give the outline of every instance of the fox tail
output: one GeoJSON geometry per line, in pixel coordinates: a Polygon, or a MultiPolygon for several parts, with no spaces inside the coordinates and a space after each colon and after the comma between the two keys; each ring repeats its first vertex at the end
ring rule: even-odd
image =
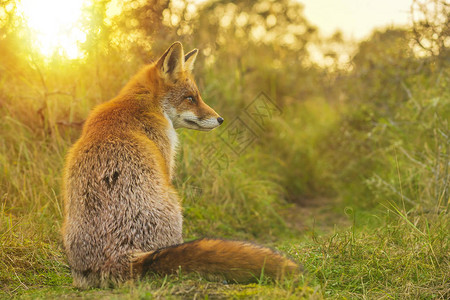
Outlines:
{"type": "Polygon", "coordinates": [[[132,271],[135,276],[143,276],[148,273],[155,273],[163,275],[176,273],[180,268],[184,272],[193,272],[198,273],[207,278],[213,280],[224,279],[228,281],[241,282],[247,282],[256,281],[263,274],[276,279],[280,279],[284,276],[292,274],[296,274],[300,272],[300,267],[295,262],[268,248],[263,247],[246,242],[219,240],[221,239],[201,239],[169,247],[150,252],[138,253],[134,255],[132,262],[132,271]]]}

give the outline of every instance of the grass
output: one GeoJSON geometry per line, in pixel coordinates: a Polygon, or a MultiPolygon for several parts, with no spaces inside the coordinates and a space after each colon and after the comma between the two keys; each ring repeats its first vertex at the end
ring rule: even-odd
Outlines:
{"type": "Polygon", "coordinates": [[[225,66],[204,66],[200,87],[209,96],[207,102],[225,117],[227,127],[208,133],[180,130],[181,141],[175,184],[184,200],[185,238],[220,237],[256,241],[283,251],[304,266],[305,274],[277,283],[262,277],[256,284],[242,285],[209,282],[195,275],[179,274],[167,277],[153,277],[137,282],[129,282],[115,289],[81,291],[71,287],[70,272],[62,246],[60,231],[63,216],[60,186],[65,153],[81,132],[79,124],[94,105],[115,94],[140,62],[134,61],[120,71],[128,63],[118,59],[99,62],[100,67],[113,71],[98,74],[96,65],[71,65],[57,70],[50,64],[39,71],[45,78],[44,82],[35,67],[9,77],[1,77],[0,96],[0,297],[39,298],[57,298],[66,297],[122,299],[147,298],[184,298],[343,299],[446,299],[450,298],[449,183],[449,73],[445,67],[442,72],[405,75],[403,79],[410,97],[406,99],[386,98],[390,88],[397,90],[399,84],[372,87],[364,77],[355,79],[353,72],[342,82],[335,83],[335,88],[344,90],[349,100],[340,104],[323,92],[294,102],[289,91],[278,91],[283,79],[273,78],[261,71],[253,80],[225,66]],[[258,94],[267,75],[271,84],[266,94],[277,101],[280,111],[263,123],[255,124],[244,110],[258,94]],[[230,131],[234,124],[247,129],[243,134],[244,140],[253,142],[237,153],[230,131]],[[235,77],[246,81],[247,91],[239,91],[223,81],[235,77]],[[387,102],[394,108],[386,110],[381,104],[387,102]],[[345,80],[358,87],[356,94],[345,80]]]}
{"type": "MultiPolygon", "coordinates": [[[[387,209],[376,216],[368,216],[367,212],[347,209],[344,213],[349,220],[341,227],[336,227],[331,233],[329,228],[324,228],[322,223],[329,222],[329,214],[323,212],[323,208],[310,208],[312,210],[317,210],[315,224],[310,224],[301,237],[294,239],[287,239],[279,243],[279,249],[286,252],[292,257],[303,264],[306,271],[305,275],[294,282],[289,281],[273,283],[263,280],[259,284],[243,285],[232,285],[208,282],[194,275],[184,275],[150,278],[140,282],[129,283],[117,289],[80,291],[70,287],[70,274],[60,249],[54,245],[22,240],[20,245],[8,245],[15,263],[2,271],[2,282],[6,283],[7,288],[3,290],[5,296],[15,295],[25,298],[36,298],[79,297],[88,298],[107,297],[113,299],[119,298],[154,297],[192,298],[196,297],[257,298],[287,298],[298,299],[302,297],[327,298],[412,298],[431,299],[448,297],[450,291],[448,275],[450,271],[448,229],[449,223],[447,215],[423,215],[410,217],[402,215],[391,209],[387,209]],[[5,276],[11,280],[4,281],[5,276]],[[5,274],[9,270],[11,274],[5,274]]],[[[3,253],[2,259],[8,257],[8,253],[3,253]]],[[[16,232],[22,232],[17,227],[16,232]]]]}
{"type": "MultiPolygon", "coordinates": [[[[204,235],[230,237],[263,241],[284,251],[303,264],[307,272],[299,281],[275,283],[264,281],[251,285],[230,285],[208,282],[198,277],[182,275],[165,278],[158,277],[129,284],[114,290],[98,290],[80,291],[72,288],[70,274],[61,245],[59,230],[62,218],[59,185],[63,155],[70,143],[61,136],[53,135],[42,140],[40,136],[10,117],[1,120],[3,131],[2,154],[12,158],[3,160],[2,184],[4,191],[1,210],[0,255],[2,267],[0,271],[1,292],[5,297],[40,298],[79,297],[88,298],[106,297],[111,299],[145,297],[201,298],[210,297],[241,298],[362,298],[447,298],[450,292],[449,278],[450,270],[448,229],[450,225],[447,213],[406,211],[392,203],[376,210],[368,210],[353,206],[345,206],[339,201],[325,200],[317,206],[305,205],[310,215],[303,219],[302,212],[275,198],[282,196],[285,191],[281,184],[267,184],[274,176],[268,172],[252,173],[258,166],[250,157],[266,157],[259,152],[263,146],[259,145],[232,163],[232,168],[225,170],[210,170],[193,178],[188,175],[191,168],[195,170],[195,163],[186,153],[192,145],[191,139],[199,138],[198,133],[183,133],[184,144],[179,164],[181,176],[176,183],[186,202],[186,222],[185,235],[190,238],[204,235]],[[290,228],[293,222],[302,222],[300,232],[290,228]],[[287,211],[294,212],[294,218],[283,218],[287,211]],[[212,179],[209,172],[217,172],[218,176],[212,179]],[[226,192],[232,186],[235,192],[226,192]]],[[[215,140],[204,134],[201,138],[215,140]]]]}
{"type": "Polygon", "coordinates": [[[387,211],[380,227],[376,229],[371,229],[367,226],[359,228],[354,224],[350,230],[335,233],[330,237],[317,239],[318,248],[310,249],[307,263],[315,268],[316,280],[326,287],[325,295],[336,297],[355,298],[419,298],[428,299],[448,297],[450,291],[448,274],[449,270],[447,230],[449,220],[443,221],[445,216],[429,221],[426,216],[415,218],[418,223],[422,223],[419,228],[428,228],[429,232],[424,233],[406,221],[400,221],[396,215],[392,221],[392,211],[387,211]]]}

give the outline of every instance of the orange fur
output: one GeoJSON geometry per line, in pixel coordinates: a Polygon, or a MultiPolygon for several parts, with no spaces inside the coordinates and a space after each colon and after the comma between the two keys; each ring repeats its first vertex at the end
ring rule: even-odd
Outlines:
{"type": "Polygon", "coordinates": [[[236,282],[247,282],[256,281],[261,278],[261,274],[277,279],[294,274],[297,274],[300,270],[299,266],[291,260],[267,248],[252,244],[247,242],[233,241],[229,241],[218,239],[202,239],[191,242],[189,242],[146,253],[139,253],[135,255],[132,267],[134,274],[143,276],[148,273],[157,273],[162,275],[176,273],[180,268],[184,272],[196,272],[210,279],[226,280],[236,282]]]}
{"type": "Polygon", "coordinates": [[[191,70],[198,51],[194,50],[185,55],[180,43],[174,43],[158,61],[145,67],[133,77],[115,98],[97,107],[89,116],[83,128],[81,136],[68,153],[64,173],[64,186],[65,216],[63,228],[63,239],[75,287],[110,286],[146,272],[171,273],[181,266],[184,270],[219,276],[232,280],[247,280],[253,276],[258,276],[264,267],[268,275],[279,276],[286,271],[291,273],[298,268],[296,264],[269,249],[242,242],[230,242],[219,240],[203,240],[182,244],[182,211],[179,198],[171,182],[173,176],[177,137],[175,129],[182,127],[200,130],[210,130],[220,125],[223,119],[203,101],[191,74],[191,70]],[[130,273],[130,266],[139,272],[130,273]]]}

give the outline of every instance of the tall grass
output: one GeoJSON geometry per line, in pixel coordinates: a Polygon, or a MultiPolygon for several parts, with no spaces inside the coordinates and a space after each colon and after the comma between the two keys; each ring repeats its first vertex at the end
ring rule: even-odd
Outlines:
{"type": "Polygon", "coordinates": [[[378,65],[367,78],[366,68],[343,72],[332,84],[344,96],[343,100],[318,88],[305,87],[288,89],[285,85],[303,78],[307,82],[320,82],[328,79],[313,77],[303,69],[297,74],[290,65],[284,72],[254,58],[245,67],[238,68],[240,60],[225,50],[217,52],[217,65],[199,64],[197,76],[205,100],[226,119],[224,127],[209,133],[180,130],[181,143],[177,160],[177,174],[174,183],[183,201],[185,220],[184,233],[186,240],[204,236],[255,240],[280,248],[302,263],[309,273],[293,282],[270,283],[263,280],[255,286],[212,285],[196,277],[158,277],[113,291],[77,291],[69,287],[71,278],[61,244],[60,230],[63,214],[60,186],[65,153],[80,134],[81,124],[95,105],[113,97],[144,61],[128,59],[112,51],[109,59],[98,58],[72,64],[32,62],[20,71],[12,71],[0,79],[0,181],[1,193],[0,222],[0,287],[4,295],[56,296],[109,297],[195,295],[192,287],[202,295],[217,295],[227,297],[279,297],[386,298],[445,298],[449,296],[449,181],[449,129],[450,103],[448,66],[444,65],[437,71],[421,59],[408,57],[417,64],[425,64],[428,68],[416,73],[405,71],[407,63],[398,66],[378,65]],[[247,109],[261,91],[280,109],[263,124],[256,124],[249,116],[247,109]],[[236,142],[230,134],[233,123],[246,130],[241,137],[250,144],[236,154],[236,142]],[[309,215],[292,203],[302,206],[314,198],[329,198],[316,207],[308,207],[309,215]],[[294,222],[302,222],[303,231],[296,230],[283,215],[288,210],[294,215],[294,222]],[[399,71],[400,80],[391,80],[390,75],[399,71]],[[338,222],[343,216],[348,222],[338,222]]]}
{"type": "MultiPolygon", "coordinates": [[[[376,225],[366,226],[367,222],[355,221],[349,229],[337,229],[334,233],[325,235],[315,234],[313,240],[293,250],[311,273],[315,275],[313,282],[323,287],[325,296],[333,298],[372,299],[446,299],[450,294],[449,276],[450,264],[448,257],[450,246],[448,236],[449,218],[444,214],[437,215],[432,214],[408,216],[392,208],[377,213],[378,219],[372,220],[376,225]]],[[[366,220],[371,217],[363,213],[366,220]]],[[[355,209],[356,214],[361,213],[355,209]]]]}
{"type": "MultiPolygon", "coordinates": [[[[99,97],[111,97],[121,89],[116,77],[103,75],[96,76],[95,67],[68,66],[66,70],[58,70],[55,75],[51,65],[44,65],[37,73],[34,69],[24,75],[23,82],[15,83],[16,77],[1,87],[2,95],[0,111],[2,115],[0,122],[0,148],[2,200],[0,220],[0,258],[1,263],[0,280],[3,290],[12,295],[38,285],[60,286],[70,283],[70,276],[63,252],[60,234],[63,215],[63,203],[60,189],[65,153],[80,134],[81,124],[93,107],[100,102],[99,97]],[[70,76],[85,72],[86,77],[77,76],[73,83],[70,76]],[[12,83],[31,89],[20,90],[12,83]]],[[[208,134],[189,131],[180,131],[182,140],[175,183],[184,202],[185,214],[185,239],[206,236],[271,241],[276,237],[287,236],[291,233],[277,211],[283,205],[283,188],[280,184],[279,175],[271,171],[269,167],[280,163],[271,161],[269,155],[258,145],[247,150],[244,155],[236,156],[232,152],[228,153],[230,160],[227,168],[208,167],[214,160],[203,152],[210,145],[225,147],[224,137],[219,140],[217,131],[208,134]]],[[[130,78],[136,69],[120,76],[130,78]]]]}

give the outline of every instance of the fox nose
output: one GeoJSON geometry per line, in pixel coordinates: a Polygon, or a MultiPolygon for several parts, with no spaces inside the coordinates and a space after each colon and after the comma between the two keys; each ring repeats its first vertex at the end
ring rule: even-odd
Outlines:
{"type": "Polygon", "coordinates": [[[224,120],[222,117],[218,117],[217,120],[219,124],[222,124],[224,120]]]}

